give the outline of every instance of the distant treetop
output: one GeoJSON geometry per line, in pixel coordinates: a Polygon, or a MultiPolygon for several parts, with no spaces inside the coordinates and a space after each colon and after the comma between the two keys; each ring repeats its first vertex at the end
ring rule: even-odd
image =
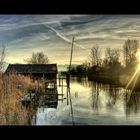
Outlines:
{"type": "Polygon", "coordinates": [[[26,59],[25,61],[29,64],[48,64],[49,62],[49,58],[48,60],[47,54],[46,56],[43,52],[39,52],[35,53],[33,51],[31,58],[26,59]]]}

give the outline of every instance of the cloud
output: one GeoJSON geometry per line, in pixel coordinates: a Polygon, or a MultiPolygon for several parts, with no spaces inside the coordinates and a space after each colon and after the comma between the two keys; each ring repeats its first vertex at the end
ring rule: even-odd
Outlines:
{"type": "MultiPolygon", "coordinates": [[[[88,52],[93,45],[98,44],[103,51],[107,47],[117,48],[121,48],[125,40],[129,38],[132,39],[140,39],[139,35],[140,33],[140,15],[135,16],[129,15],[6,15],[0,16],[0,41],[4,40],[8,45],[7,50],[11,56],[11,61],[16,61],[16,53],[23,54],[23,56],[21,54],[21,58],[32,51],[36,50],[36,51],[41,49],[47,51],[52,59],[58,61],[56,60],[63,55],[61,54],[65,53],[65,58],[69,56],[70,52],[70,49],[72,41],[72,37],[75,36],[75,41],[74,43],[75,47],[74,53],[78,56],[74,58],[75,63],[80,61],[89,55],[88,52]]],[[[61,62],[65,59],[63,58],[61,62]]],[[[9,58],[10,61],[10,55],[9,58]]]]}
{"type": "MultiPolygon", "coordinates": [[[[59,32],[59,31],[47,24],[43,22],[42,23],[40,17],[39,19],[40,23],[45,26],[45,27],[50,29],[54,32],[55,32],[56,35],[64,41],[70,44],[72,44],[72,40],[71,40],[64,35],[64,34],[59,32]]],[[[85,49],[83,46],[75,42],[74,41],[74,45],[83,49],[85,49]]]]}
{"type": "Polygon", "coordinates": [[[5,16],[0,16],[0,31],[6,31],[10,30],[23,29],[21,28],[36,26],[44,24],[49,25],[57,25],[61,26],[62,21],[63,22],[67,22],[65,21],[69,22],[71,16],[65,15],[58,15],[60,16],[52,15],[27,15],[25,16],[21,15],[23,16],[15,15],[7,15],[5,16]],[[39,20],[37,19],[41,19],[41,23],[39,20]]]}

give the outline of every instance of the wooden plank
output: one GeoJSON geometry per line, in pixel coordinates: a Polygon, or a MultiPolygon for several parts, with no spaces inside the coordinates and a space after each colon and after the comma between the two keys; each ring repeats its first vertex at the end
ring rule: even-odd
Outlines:
{"type": "Polygon", "coordinates": [[[57,85],[55,86],[62,87],[60,86],[67,87],[67,85],[66,85],[57,85]]]}
{"type": "Polygon", "coordinates": [[[36,94],[37,93],[30,93],[26,95],[22,97],[21,97],[20,101],[23,101],[21,102],[26,101],[31,101],[36,94]],[[30,99],[30,97],[31,97],[31,98],[30,99]]]}

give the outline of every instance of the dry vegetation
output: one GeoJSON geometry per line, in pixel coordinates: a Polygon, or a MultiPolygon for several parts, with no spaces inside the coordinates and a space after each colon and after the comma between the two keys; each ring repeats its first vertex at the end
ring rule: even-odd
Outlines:
{"type": "Polygon", "coordinates": [[[26,125],[30,124],[33,113],[33,109],[31,108],[27,108],[23,106],[19,100],[19,98],[25,94],[27,94],[27,92],[29,89],[33,89],[35,88],[35,84],[32,82],[31,78],[23,76],[23,75],[10,74],[9,76],[7,75],[0,74],[0,125],[26,125]]]}
{"type": "MultiPolygon", "coordinates": [[[[44,86],[41,82],[39,83],[34,83],[30,77],[25,76],[21,75],[17,75],[15,72],[11,73],[8,75],[3,74],[4,63],[5,55],[5,47],[6,47],[3,43],[2,46],[0,48],[0,125],[27,125],[31,124],[32,119],[35,112],[35,110],[31,104],[28,108],[24,106],[23,106],[19,99],[29,92],[30,92],[36,88],[38,89],[38,91],[42,92],[44,88],[44,86]]],[[[45,62],[47,61],[48,63],[48,57],[41,53],[38,53],[33,55],[34,57],[39,59],[40,60],[39,58],[42,58],[45,62]]]]}

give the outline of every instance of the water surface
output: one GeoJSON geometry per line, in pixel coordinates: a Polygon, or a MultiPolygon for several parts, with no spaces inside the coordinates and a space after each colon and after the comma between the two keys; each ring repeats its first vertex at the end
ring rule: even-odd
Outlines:
{"type": "MultiPolygon", "coordinates": [[[[70,83],[73,109],[74,117],[74,124],[77,125],[140,125],[140,92],[134,92],[128,91],[125,89],[116,85],[111,85],[88,81],[88,79],[86,78],[80,78],[72,77],[70,83]]],[[[58,101],[58,103],[57,108],[51,108],[48,106],[38,108],[36,116],[36,125],[72,125],[72,122],[70,105],[71,104],[67,105],[66,94],[66,87],[62,89],[61,87],[58,87],[58,93],[64,93],[63,99],[65,100],[61,101],[58,101]]]]}

